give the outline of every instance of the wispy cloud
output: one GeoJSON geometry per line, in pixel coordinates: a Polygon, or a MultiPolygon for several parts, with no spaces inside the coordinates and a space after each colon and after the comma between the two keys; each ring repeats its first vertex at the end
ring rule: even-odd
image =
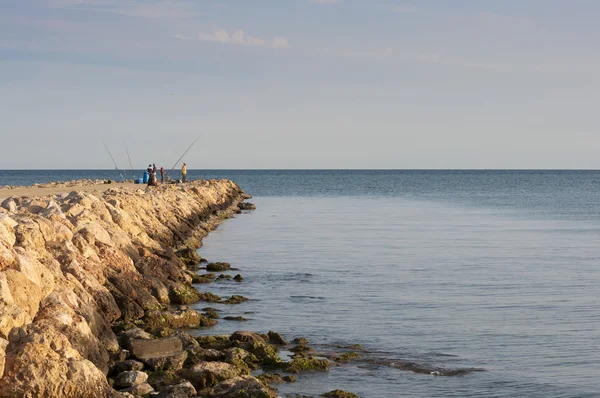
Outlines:
{"type": "Polygon", "coordinates": [[[247,36],[243,30],[236,30],[231,33],[224,29],[218,28],[209,33],[199,32],[196,37],[191,37],[178,34],[171,37],[183,40],[195,40],[211,42],[234,45],[281,49],[286,49],[291,48],[288,38],[282,37],[274,37],[270,39],[264,39],[248,35],[247,36]]]}

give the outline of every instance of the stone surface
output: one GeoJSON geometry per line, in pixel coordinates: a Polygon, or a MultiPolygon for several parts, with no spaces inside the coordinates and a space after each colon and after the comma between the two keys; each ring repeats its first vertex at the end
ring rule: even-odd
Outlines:
{"type": "Polygon", "coordinates": [[[244,372],[239,368],[226,362],[200,362],[183,371],[182,375],[186,380],[190,381],[197,390],[213,386],[224,380],[233,378],[242,374],[244,372]]]}
{"type": "Polygon", "coordinates": [[[231,335],[230,340],[234,341],[247,342],[256,342],[265,343],[265,341],[261,336],[256,333],[249,331],[236,331],[231,335]]]}
{"type": "Polygon", "coordinates": [[[140,384],[144,383],[148,380],[148,376],[146,373],[139,371],[126,371],[117,375],[114,381],[114,387],[119,389],[131,387],[140,384]]]}
{"type": "Polygon", "coordinates": [[[269,331],[268,333],[269,341],[270,343],[275,344],[282,345],[286,345],[288,344],[286,340],[278,333],[273,331],[269,331]]]}
{"type": "Polygon", "coordinates": [[[135,396],[143,396],[151,393],[155,391],[154,390],[153,388],[150,384],[146,383],[142,383],[119,391],[124,392],[126,392],[131,394],[135,396]]]}
{"type": "Polygon", "coordinates": [[[193,385],[188,381],[184,381],[184,382],[166,387],[164,390],[153,396],[153,398],[187,398],[196,396],[197,392],[193,385]]]}
{"type": "Polygon", "coordinates": [[[185,351],[182,351],[167,355],[141,358],[142,362],[148,367],[152,370],[163,370],[176,371],[181,370],[189,354],[185,351]]]}
{"type": "Polygon", "coordinates": [[[265,385],[255,378],[251,376],[243,375],[223,381],[216,386],[211,393],[211,397],[216,398],[273,398],[277,396],[274,390],[265,385]]]}
{"type": "Polygon", "coordinates": [[[215,263],[211,263],[207,264],[206,269],[207,271],[212,272],[218,272],[231,269],[231,267],[229,263],[221,262],[217,262],[215,263]]]}
{"type": "Polygon", "coordinates": [[[183,348],[181,340],[176,337],[164,337],[166,338],[152,339],[132,339],[129,343],[131,354],[138,359],[166,356],[181,352],[183,348]]]}

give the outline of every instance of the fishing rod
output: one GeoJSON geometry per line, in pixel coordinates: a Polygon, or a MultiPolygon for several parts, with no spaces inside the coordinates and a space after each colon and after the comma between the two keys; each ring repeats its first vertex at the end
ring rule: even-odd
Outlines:
{"type": "Polygon", "coordinates": [[[125,179],[121,171],[118,167],[115,160],[114,159],[112,155],[104,141],[103,139],[102,142],[107,151],[109,155],[112,160],[116,170],[118,171],[123,181],[125,181],[125,179]]]}
{"type": "Polygon", "coordinates": [[[126,142],[124,142],[126,150],[130,165],[133,178],[135,175],[132,163],[128,149],[126,142]]]}
{"type": "Polygon", "coordinates": [[[169,172],[172,172],[175,168],[179,162],[181,160],[200,138],[200,136],[198,136],[198,138],[191,144],[180,158],[175,163],[172,168],[169,172]]]}

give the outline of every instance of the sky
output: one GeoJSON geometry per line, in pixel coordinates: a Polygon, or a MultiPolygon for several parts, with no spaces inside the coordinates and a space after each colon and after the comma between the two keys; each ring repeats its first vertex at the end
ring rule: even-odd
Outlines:
{"type": "Polygon", "coordinates": [[[113,169],[104,141],[120,167],[129,168],[127,147],[135,168],[143,169],[150,162],[170,168],[198,136],[199,140],[184,158],[190,169],[320,169],[324,168],[411,169],[600,168],[600,54],[597,49],[600,41],[600,2],[593,0],[413,0],[181,0],[0,0],[0,169],[113,169]]]}

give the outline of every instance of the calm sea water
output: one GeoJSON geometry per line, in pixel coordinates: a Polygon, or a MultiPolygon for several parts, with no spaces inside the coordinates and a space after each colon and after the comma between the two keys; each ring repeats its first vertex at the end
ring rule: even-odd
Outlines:
{"type": "MultiPolygon", "coordinates": [[[[243,315],[251,319],[244,323],[221,321],[216,327],[199,333],[225,333],[240,329],[280,331],[286,338],[307,337],[318,350],[334,350],[337,345],[361,344],[365,349],[361,361],[333,368],[329,373],[301,376],[295,384],[279,386],[281,394],[296,393],[315,395],[340,387],[366,397],[599,397],[600,389],[600,172],[592,171],[192,171],[190,178],[232,178],[251,194],[259,210],[230,219],[205,239],[200,254],[210,260],[231,262],[246,279],[243,283],[224,281],[201,287],[220,295],[243,294],[252,300],[237,306],[215,305],[226,315],[243,315]],[[486,371],[444,378],[401,369],[406,362],[449,370],[478,368],[486,371]]],[[[80,178],[114,178],[114,171],[72,171],[14,172],[0,171],[0,185],[80,178]]]]}

